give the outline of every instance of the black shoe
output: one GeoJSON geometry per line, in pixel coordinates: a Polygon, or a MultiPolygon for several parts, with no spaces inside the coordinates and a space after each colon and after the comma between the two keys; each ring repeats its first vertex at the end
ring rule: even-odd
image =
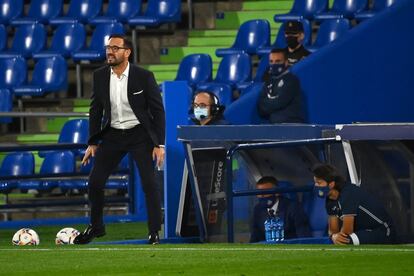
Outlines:
{"type": "Polygon", "coordinates": [[[74,240],[74,244],[87,244],[91,242],[95,237],[101,237],[105,235],[106,234],[104,225],[98,228],[99,227],[93,227],[92,225],[88,225],[88,226],[83,233],[79,234],[74,240]]]}
{"type": "Polygon", "coordinates": [[[160,243],[158,232],[153,232],[149,234],[148,243],[151,244],[155,245],[160,243]]]}

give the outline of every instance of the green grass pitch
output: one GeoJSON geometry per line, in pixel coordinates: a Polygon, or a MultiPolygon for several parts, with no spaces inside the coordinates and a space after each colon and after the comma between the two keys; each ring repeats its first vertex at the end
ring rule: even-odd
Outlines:
{"type": "MultiPolygon", "coordinates": [[[[0,275],[157,275],[312,275],[343,275],[351,273],[355,275],[414,275],[414,247],[409,245],[387,246],[362,246],[354,247],[350,246],[318,245],[270,245],[248,244],[163,244],[155,246],[149,245],[95,245],[79,246],[75,245],[59,246],[54,245],[54,237],[60,226],[51,227],[33,227],[39,234],[41,241],[40,246],[22,247],[11,246],[12,235],[18,229],[8,230],[0,230],[0,275]]],[[[142,223],[107,224],[107,235],[95,241],[116,240],[146,238],[146,225],[142,223]]],[[[84,226],[74,226],[81,230],[84,226]]]]}

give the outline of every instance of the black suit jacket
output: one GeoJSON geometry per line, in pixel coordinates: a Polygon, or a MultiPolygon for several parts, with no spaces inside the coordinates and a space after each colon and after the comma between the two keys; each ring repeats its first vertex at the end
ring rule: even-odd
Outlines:
{"type": "MultiPolygon", "coordinates": [[[[130,63],[129,68],[128,83],[127,88],[129,104],[139,121],[148,132],[155,146],[164,145],[165,135],[165,114],[162,100],[158,85],[155,80],[153,73],[130,63]]],[[[93,89],[92,93],[89,118],[89,135],[88,144],[98,144],[102,137],[103,132],[110,127],[111,117],[110,90],[110,77],[111,71],[110,66],[105,66],[96,70],[93,75],[93,89]]]]}

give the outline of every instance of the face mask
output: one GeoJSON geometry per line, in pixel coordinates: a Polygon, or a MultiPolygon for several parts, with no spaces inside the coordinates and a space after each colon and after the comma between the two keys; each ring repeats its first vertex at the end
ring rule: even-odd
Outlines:
{"type": "Polygon", "coordinates": [[[285,64],[270,64],[269,69],[269,73],[272,75],[276,75],[276,76],[283,72],[285,68],[285,64]]]}
{"type": "Polygon", "coordinates": [[[197,107],[195,108],[194,109],[194,115],[196,118],[196,119],[200,121],[208,117],[208,108],[205,108],[197,107]]]}
{"type": "Polygon", "coordinates": [[[294,49],[296,49],[299,44],[298,39],[296,36],[287,36],[286,38],[286,42],[289,48],[294,49]]]}
{"type": "Polygon", "coordinates": [[[315,186],[314,187],[314,193],[319,197],[323,198],[327,196],[329,192],[329,190],[330,190],[328,186],[323,187],[315,186]]]}
{"type": "Polygon", "coordinates": [[[273,206],[276,201],[276,197],[277,196],[273,195],[269,197],[260,198],[258,199],[259,201],[259,205],[264,207],[269,208],[273,206]]]}

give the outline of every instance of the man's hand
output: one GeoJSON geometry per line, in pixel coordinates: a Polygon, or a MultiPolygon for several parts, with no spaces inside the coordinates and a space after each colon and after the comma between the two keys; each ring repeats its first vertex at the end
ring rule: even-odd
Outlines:
{"type": "Polygon", "coordinates": [[[90,159],[90,157],[94,157],[96,153],[98,146],[99,145],[89,145],[82,160],[82,165],[85,165],[89,163],[90,159]]]}
{"type": "Polygon", "coordinates": [[[341,245],[345,244],[349,244],[350,243],[350,239],[349,239],[347,234],[340,232],[333,234],[331,238],[334,244],[341,245]]]}
{"type": "Polygon", "coordinates": [[[158,168],[161,168],[163,164],[165,155],[165,149],[161,147],[154,147],[152,154],[152,159],[156,161],[156,164],[158,168]]]}

